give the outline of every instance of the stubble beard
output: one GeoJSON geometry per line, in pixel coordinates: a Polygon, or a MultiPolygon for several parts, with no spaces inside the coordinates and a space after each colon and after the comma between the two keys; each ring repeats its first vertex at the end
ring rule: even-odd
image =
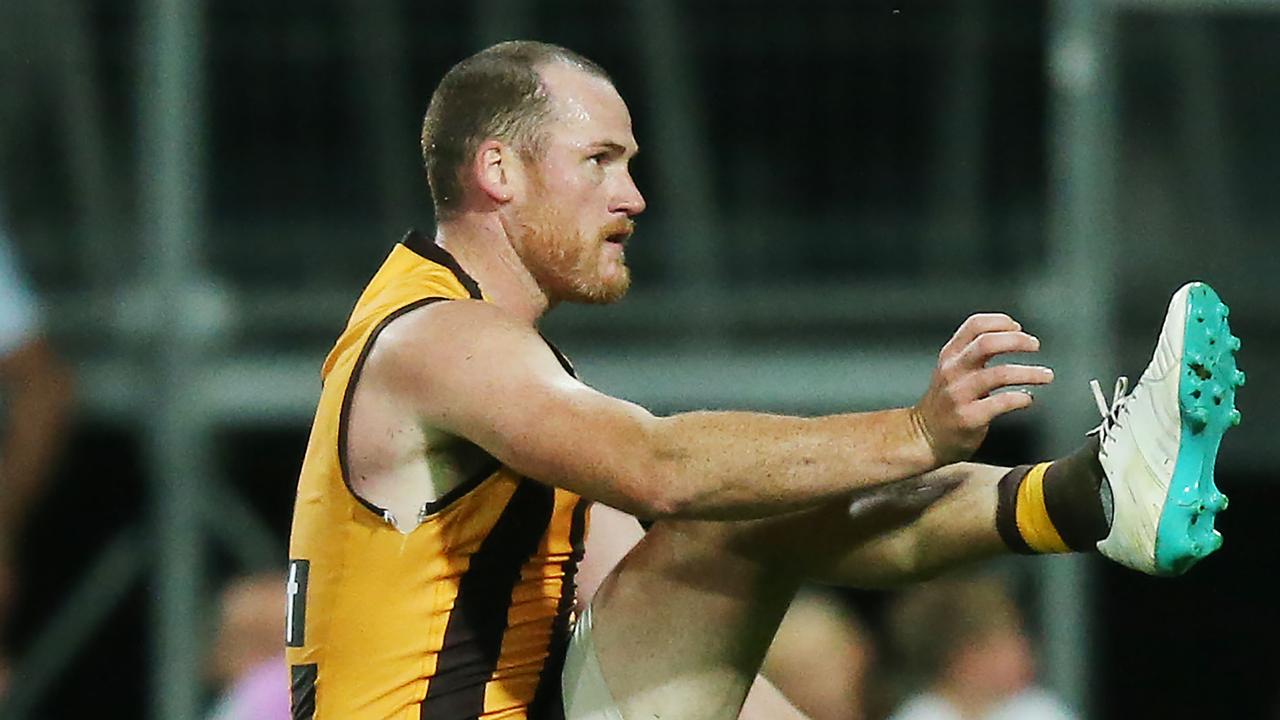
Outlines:
{"type": "Polygon", "coordinates": [[[612,223],[603,228],[590,240],[585,239],[568,223],[563,221],[550,202],[534,202],[519,223],[522,233],[518,246],[523,263],[552,303],[566,302],[603,305],[616,302],[624,297],[630,286],[630,274],[624,260],[619,259],[612,274],[606,275],[601,268],[601,252],[609,237],[630,230],[630,221],[612,223]]]}

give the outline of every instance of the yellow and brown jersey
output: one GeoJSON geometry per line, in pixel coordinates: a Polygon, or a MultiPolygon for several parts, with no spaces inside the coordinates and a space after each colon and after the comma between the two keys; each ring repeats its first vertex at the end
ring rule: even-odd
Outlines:
{"type": "Polygon", "coordinates": [[[287,641],[295,720],[546,718],[560,715],[560,675],[574,595],[574,575],[586,531],[588,503],[576,495],[524,478],[472,445],[463,464],[474,468],[462,485],[423,509],[419,526],[407,535],[394,528],[386,512],[354,494],[349,481],[346,442],[350,405],[361,367],[380,331],[399,315],[432,302],[463,298],[484,299],[480,289],[447,252],[424,237],[413,232],[395,248],[359,298],[345,330],[324,363],[323,389],[300,477],[291,534],[287,641]]]}

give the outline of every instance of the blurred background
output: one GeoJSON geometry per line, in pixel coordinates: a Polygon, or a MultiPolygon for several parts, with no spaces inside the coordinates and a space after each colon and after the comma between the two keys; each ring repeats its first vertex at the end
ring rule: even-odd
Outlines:
{"type": "MultiPolygon", "coordinates": [[[[61,450],[15,544],[16,592],[6,638],[12,673],[0,718],[202,717],[215,691],[209,665],[219,588],[241,574],[283,570],[294,485],[318,391],[320,363],[363,284],[409,227],[431,231],[431,208],[419,162],[418,127],[432,88],[451,64],[494,41],[524,36],[563,44],[602,63],[630,104],[641,148],[634,172],[650,203],[630,248],[633,294],[616,308],[559,308],[543,327],[593,385],[665,412],[721,406],[808,413],[912,404],[925,387],[937,350],[971,311],[1006,310],[1038,335],[1058,379],[1030,412],[998,423],[981,457],[1011,463],[1071,451],[1099,418],[1086,382],[1142,373],[1170,294],[1189,279],[1209,281],[1229,304],[1249,383],[1238,400],[1245,422],[1224,440],[1217,481],[1232,502],[1218,522],[1227,544],[1184,579],[1158,580],[1126,573],[1093,556],[1002,563],[1034,640],[1042,682],[1086,718],[1278,717],[1280,615],[1263,579],[1277,570],[1269,515],[1279,498],[1275,358],[1280,346],[1280,131],[1280,2],[1268,0],[900,0],[471,0],[464,2],[386,0],[5,0],[0,3],[0,205],[9,242],[40,304],[43,333],[76,380],[61,450]]],[[[840,596],[875,638],[896,594],[860,592],[840,596]]]]}

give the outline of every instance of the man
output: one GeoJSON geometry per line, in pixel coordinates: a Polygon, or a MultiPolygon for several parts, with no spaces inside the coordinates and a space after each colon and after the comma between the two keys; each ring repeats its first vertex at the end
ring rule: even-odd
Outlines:
{"type": "Polygon", "coordinates": [[[969,717],[984,720],[1074,720],[1075,716],[1056,696],[1035,686],[1035,656],[1018,607],[1002,579],[994,577],[950,577],[913,587],[894,601],[888,612],[888,638],[911,692],[889,720],[962,720],[969,717]]]}
{"type": "Polygon", "coordinates": [[[279,572],[267,571],[234,578],[224,586],[220,595],[218,622],[209,663],[210,676],[219,686],[218,696],[207,720],[284,720],[290,717],[289,699],[283,682],[287,674],[279,638],[285,623],[285,609],[279,601],[279,572]]]}
{"type": "Polygon", "coordinates": [[[4,626],[18,590],[15,553],[26,520],[46,481],[62,437],[72,397],[70,373],[52,350],[41,332],[36,302],[21,276],[7,238],[0,229],[0,401],[6,410],[0,418],[0,525],[0,695],[4,694],[8,672],[4,626]]]}
{"type": "Polygon", "coordinates": [[[1031,394],[1009,390],[1051,382],[1047,367],[987,364],[1006,353],[1036,351],[1039,342],[1005,314],[974,315],[943,348],[929,387],[915,407],[817,418],[797,418],[740,412],[698,412],[659,418],[633,404],[603,395],[575,379],[570,365],[535,329],[540,317],[560,302],[606,303],[621,299],[629,283],[624,247],[645,204],[627,169],[636,147],[626,106],[601,68],[561,47],[519,41],[491,47],[451,68],[433,95],[423,126],[423,151],[438,222],[436,241],[412,233],[392,252],[356,304],[348,326],[324,364],[325,383],[300,478],[291,545],[287,631],[296,718],[681,718],[735,718],[786,608],[803,579],[862,586],[900,582],[996,553],[1099,549],[1121,563],[1152,573],[1177,573],[1218,546],[1211,519],[1226,502],[1210,482],[1217,443],[1230,421],[1237,383],[1224,309],[1207,285],[1187,286],[1174,297],[1153,364],[1132,392],[1106,407],[1096,438],[1063,461],[1009,469],[960,463],[981,443],[993,418],[1031,405],[1031,394]],[[591,500],[656,521],[572,624],[573,586],[591,500]],[[1167,495],[1193,502],[1164,507],[1167,495]],[[1199,370],[1180,371],[1194,354],[1199,370]]]}

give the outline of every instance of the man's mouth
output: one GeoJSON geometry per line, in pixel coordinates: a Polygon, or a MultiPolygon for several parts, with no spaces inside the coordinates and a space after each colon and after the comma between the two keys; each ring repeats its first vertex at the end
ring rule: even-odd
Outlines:
{"type": "Polygon", "coordinates": [[[635,228],[634,222],[627,220],[613,222],[603,228],[605,242],[620,245],[625,245],[634,232],[635,228]]]}

